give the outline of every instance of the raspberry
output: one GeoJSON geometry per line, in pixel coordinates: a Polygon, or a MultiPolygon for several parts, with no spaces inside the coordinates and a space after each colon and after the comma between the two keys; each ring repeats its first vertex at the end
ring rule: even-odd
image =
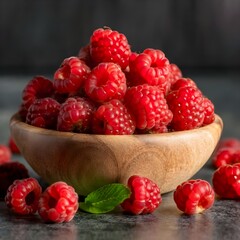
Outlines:
{"type": "Polygon", "coordinates": [[[125,104],[128,109],[135,119],[136,123],[136,128],[140,129],[143,132],[157,131],[157,129],[163,129],[171,122],[172,118],[172,113],[169,109],[166,100],[162,91],[158,86],[152,86],[145,84],[144,85],[140,85],[132,87],[128,89],[125,95],[125,104]]]}
{"type": "Polygon", "coordinates": [[[216,148],[212,158],[212,162],[213,166],[217,168],[224,165],[229,164],[233,164],[239,162],[240,162],[240,140],[236,138],[226,138],[221,140],[216,148]]]}
{"type": "Polygon", "coordinates": [[[173,118],[171,123],[171,127],[176,131],[187,130],[196,128],[202,126],[204,119],[203,97],[201,91],[198,89],[191,87],[183,87],[171,92],[167,95],[167,99],[168,105],[170,109],[173,113],[173,118]]]}
{"type": "Polygon", "coordinates": [[[72,220],[76,213],[78,209],[79,204],[78,203],[78,196],[73,187],[72,187],[68,185],[64,182],[58,181],[60,182],[56,182],[48,187],[42,194],[39,200],[38,211],[39,214],[42,219],[46,222],[53,222],[57,223],[68,222],[72,220]]]}
{"type": "Polygon", "coordinates": [[[93,133],[100,134],[120,135],[127,134],[133,134],[135,129],[135,125],[134,121],[132,117],[129,113],[127,109],[119,100],[115,99],[114,99],[104,104],[98,107],[98,108],[94,113],[93,115],[92,128],[93,133]]]}
{"type": "Polygon", "coordinates": [[[177,186],[176,190],[174,192],[174,200],[179,210],[183,211],[185,214],[189,214],[189,215],[203,212],[204,210],[208,209],[213,205],[215,196],[214,192],[211,186],[207,181],[201,179],[198,179],[194,180],[188,180],[177,186]]]}
{"type": "Polygon", "coordinates": [[[34,126],[44,128],[55,129],[56,127],[58,114],[61,106],[57,101],[51,98],[45,98],[41,99],[38,99],[32,104],[28,110],[28,112],[26,118],[26,123],[27,123],[34,126]]]}
{"type": "Polygon", "coordinates": [[[232,156],[232,157],[231,161],[232,159],[231,163],[233,164],[238,163],[240,163],[240,149],[239,149],[233,153],[232,156]]]}
{"type": "Polygon", "coordinates": [[[93,65],[91,58],[90,51],[90,46],[89,44],[85,46],[80,49],[78,54],[78,58],[83,61],[90,67],[94,66],[93,65]]]}
{"type": "Polygon", "coordinates": [[[235,163],[237,164],[229,165],[225,165],[218,168],[214,173],[212,179],[213,187],[215,192],[219,197],[227,199],[240,199],[240,163],[235,163]]]}
{"type": "Polygon", "coordinates": [[[136,55],[131,56],[129,64],[130,70],[130,81],[131,81],[130,85],[143,85],[141,84],[158,85],[165,93],[169,90],[170,84],[168,80],[170,71],[169,62],[165,55],[161,50],[157,50],[149,48],[148,48],[138,55],[134,54],[136,55]]]}
{"type": "Polygon", "coordinates": [[[53,84],[57,92],[62,93],[74,93],[78,92],[83,85],[87,77],[90,72],[90,68],[86,65],[84,61],[81,60],[77,57],[70,57],[65,59],[64,60],[59,69],[57,69],[54,75],[54,79],[53,84]]]}
{"type": "Polygon", "coordinates": [[[131,190],[131,194],[130,198],[126,199],[121,205],[124,210],[129,213],[137,215],[140,214],[146,214],[151,213],[161,204],[162,200],[159,187],[152,181],[149,179],[145,177],[141,177],[136,175],[132,175],[128,180],[128,186],[131,190]]]}
{"type": "Polygon", "coordinates": [[[215,118],[214,105],[211,101],[211,100],[205,97],[203,99],[204,116],[204,118],[203,125],[207,125],[213,122],[214,122],[215,118]]]}
{"type": "Polygon", "coordinates": [[[42,76],[37,76],[30,80],[29,82],[25,87],[22,93],[22,104],[19,111],[20,115],[25,119],[27,112],[28,109],[31,105],[36,99],[42,99],[40,98],[50,97],[53,93],[54,92],[53,83],[48,79],[42,76]]]}
{"type": "Polygon", "coordinates": [[[95,107],[94,106],[89,100],[83,98],[77,97],[75,98],[68,98],[65,103],[62,104],[59,112],[57,124],[57,130],[62,131],[76,132],[85,133],[89,131],[90,130],[91,122],[92,115],[95,107]]]}
{"type": "Polygon", "coordinates": [[[16,154],[20,154],[20,151],[15,142],[13,138],[10,136],[8,143],[8,147],[9,147],[12,153],[16,154]]]}
{"type": "Polygon", "coordinates": [[[220,167],[228,164],[232,164],[232,157],[234,153],[234,149],[233,149],[229,147],[224,147],[220,149],[213,155],[212,161],[213,165],[215,168],[219,168],[220,167]]]}
{"type": "Polygon", "coordinates": [[[22,102],[19,108],[18,113],[22,120],[23,121],[25,121],[28,110],[28,106],[27,108],[22,102]]]}
{"type": "Polygon", "coordinates": [[[99,28],[94,31],[90,39],[90,51],[91,57],[95,65],[95,66],[102,62],[112,62],[117,64],[124,70],[128,65],[129,59],[130,53],[131,55],[131,50],[126,37],[124,34],[120,33],[117,31],[112,31],[112,30],[108,28],[104,29],[103,28],[99,28]]]}
{"type": "Polygon", "coordinates": [[[182,78],[182,73],[179,67],[175,64],[171,63],[169,67],[170,67],[169,80],[170,84],[174,84],[179,78],[182,78]]]}
{"type": "Polygon", "coordinates": [[[12,185],[8,187],[7,193],[5,197],[5,200],[7,207],[11,209],[15,213],[24,215],[33,214],[37,211],[38,207],[38,203],[40,196],[42,192],[42,189],[38,182],[35,178],[27,178],[25,179],[19,180],[15,180],[12,185]]]}
{"type": "Polygon", "coordinates": [[[171,91],[177,90],[183,87],[192,87],[197,88],[197,85],[196,84],[192,79],[188,78],[180,78],[171,85],[171,91]]]}
{"type": "Polygon", "coordinates": [[[224,138],[226,139],[222,139],[219,143],[216,149],[217,150],[218,150],[225,147],[238,148],[240,149],[240,140],[236,138],[224,138]]]}
{"type": "Polygon", "coordinates": [[[127,86],[126,85],[126,79],[125,75],[117,64],[113,63],[101,63],[96,67],[94,68],[88,77],[85,83],[85,91],[88,96],[94,101],[102,103],[105,102],[109,101],[112,99],[117,99],[122,100],[126,91],[127,86]]]}
{"type": "Polygon", "coordinates": [[[0,165],[4,163],[12,161],[11,160],[12,154],[10,148],[8,146],[1,144],[0,145],[0,165]]]}
{"type": "Polygon", "coordinates": [[[9,163],[4,163],[0,165],[0,198],[4,198],[6,194],[8,187],[15,181],[13,180],[28,178],[29,176],[28,171],[24,165],[18,162],[7,162],[9,163]]]}

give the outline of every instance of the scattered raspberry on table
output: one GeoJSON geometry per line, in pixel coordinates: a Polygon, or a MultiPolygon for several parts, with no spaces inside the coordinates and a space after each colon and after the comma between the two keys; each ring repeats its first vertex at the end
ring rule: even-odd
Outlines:
{"type": "Polygon", "coordinates": [[[9,137],[8,146],[13,154],[20,154],[20,151],[15,142],[13,138],[11,136],[9,137]]]}
{"type": "Polygon", "coordinates": [[[10,162],[12,157],[12,153],[10,149],[7,145],[1,144],[0,145],[0,164],[7,163],[5,162],[10,162]]]}
{"type": "Polygon", "coordinates": [[[0,164],[0,199],[3,199],[5,196],[7,192],[8,187],[16,180],[21,179],[28,178],[29,176],[29,174],[27,168],[22,163],[13,161],[11,161],[6,163],[0,164]]]}
{"type": "Polygon", "coordinates": [[[176,190],[174,192],[174,200],[178,208],[184,213],[189,215],[203,212],[204,210],[208,209],[213,206],[215,196],[214,191],[211,186],[207,181],[201,179],[197,179],[195,180],[191,179],[191,180],[186,181],[181,184],[177,186],[176,190]]]}
{"type": "Polygon", "coordinates": [[[143,214],[148,214],[153,212],[158,208],[162,201],[162,197],[161,196],[159,187],[154,182],[149,179],[145,177],[134,175],[135,176],[131,176],[128,180],[128,186],[132,192],[130,198],[126,199],[121,205],[124,210],[128,213],[136,215],[143,214]]]}
{"type": "Polygon", "coordinates": [[[220,198],[231,199],[240,199],[240,163],[236,163],[232,165],[227,164],[220,167],[214,172],[212,179],[213,187],[215,192],[220,198]]]}
{"type": "Polygon", "coordinates": [[[212,163],[215,168],[218,168],[225,165],[229,164],[240,163],[240,140],[236,138],[227,138],[221,140],[215,150],[212,157],[212,163]]]}
{"type": "Polygon", "coordinates": [[[12,185],[10,185],[7,191],[7,193],[5,197],[5,201],[8,208],[12,210],[13,212],[18,214],[25,215],[33,214],[37,211],[38,207],[38,203],[42,190],[41,186],[35,178],[24,178],[26,179],[19,180],[15,180],[12,185]]]}
{"type": "Polygon", "coordinates": [[[78,201],[78,196],[73,187],[69,186],[65,182],[56,182],[49,186],[42,194],[39,199],[38,212],[43,221],[48,222],[58,223],[67,222],[71,221],[75,215],[78,209],[79,204],[78,201]]]}

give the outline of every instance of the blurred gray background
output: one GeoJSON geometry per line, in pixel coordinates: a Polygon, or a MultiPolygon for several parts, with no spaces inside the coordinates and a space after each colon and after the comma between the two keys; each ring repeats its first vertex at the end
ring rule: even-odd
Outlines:
{"type": "Polygon", "coordinates": [[[163,50],[171,62],[175,62],[182,67],[223,68],[238,68],[240,64],[240,1],[235,0],[110,0],[82,1],[78,0],[0,0],[0,61],[1,71],[10,72],[15,71],[34,71],[55,69],[65,57],[77,54],[81,46],[87,44],[94,29],[104,26],[108,26],[125,34],[134,51],[140,51],[148,47],[157,48],[163,50]]]}
{"type": "Polygon", "coordinates": [[[186,77],[191,77],[198,85],[205,95],[215,103],[215,111],[224,119],[224,129],[223,136],[230,136],[240,137],[240,112],[239,108],[240,96],[240,0],[100,0],[92,1],[70,0],[0,0],[0,128],[3,129],[12,113],[17,110],[21,99],[21,92],[26,83],[36,74],[40,74],[51,77],[64,58],[77,54],[80,48],[87,44],[92,33],[96,28],[107,26],[126,34],[133,51],[139,52],[148,47],[162,49],[170,61],[179,65],[186,77]]]}

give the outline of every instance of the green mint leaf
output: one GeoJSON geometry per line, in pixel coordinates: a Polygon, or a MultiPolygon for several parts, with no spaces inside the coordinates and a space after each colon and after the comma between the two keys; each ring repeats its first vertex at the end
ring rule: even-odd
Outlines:
{"type": "Polygon", "coordinates": [[[80,209],[86,212],[93,213],[104,213],[108,212],[112,210],[117,206],[122,203],[125,199],[129,198],[131,193],[129,187],[128,189],[125,185],[118,183],[112,183],[114,184],[109,184],[105,185],[90,193],[85,199],[85,201],[80,203],[80,209]]]}

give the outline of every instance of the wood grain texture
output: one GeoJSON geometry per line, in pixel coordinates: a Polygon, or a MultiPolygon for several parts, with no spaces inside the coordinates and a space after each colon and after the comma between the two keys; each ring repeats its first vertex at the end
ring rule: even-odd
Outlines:
{"type": "Polygon", "coordinates": [[[118,136],[95,135],[71,133],[67,133],[34,127],[24,123],[19,119],[18,115],[14,115],[10,122],[10,127],[11,133],[16,143],[24,157],[30,165],[43,179],[49,183],[61,180],[73,186],[80,195],[85,195],[97,188],[108,183],[118,182],[126,184],[129,177],[135,174],[147,177],[151,179],[158,184],[162,193],[172,191],[177,185],[193,176],[206,162],[210,157],[216,146],[220,138],[223,127],[223,122],[217,114],[215,122],[209,125],[198,129],[178,132],[159,134],[128,135],[118,136]]]}

